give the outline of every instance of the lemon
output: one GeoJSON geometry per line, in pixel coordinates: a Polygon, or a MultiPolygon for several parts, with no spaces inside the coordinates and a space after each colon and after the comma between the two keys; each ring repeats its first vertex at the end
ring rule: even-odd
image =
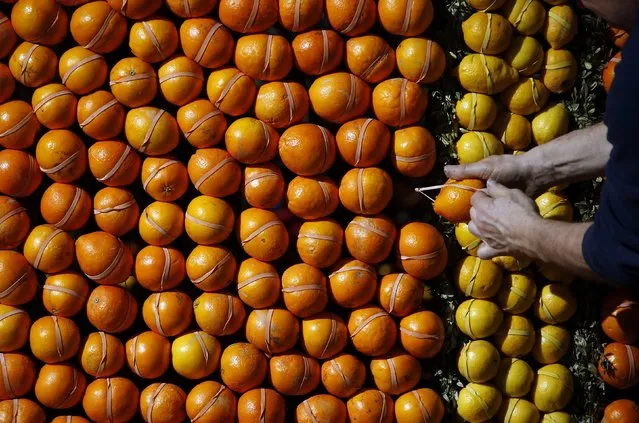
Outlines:
{"type": "Polygon", "coordinates": [[[541,69],[543,64],[544,52],[540,43],[534,38],[530,36],[524,36],[520,35],[513,38],[509,47],[505,52],[503,57],[506,62],[524,76],[531,76],[536,73],[541,69]]]}
{"type": "Polygon", "coordinates": [[[496,256],[491,260],[503,269],[512,272],[517,272],[523,270],[531,264],[532,260],[526,258],[511,256],[496,256]]]}
{"type": "Polygon", "coordinates": [[[532,349],[535,342],[535,332],[534,327],[531,321],[525,317],[517,315],[505,315],[501,326],[494,336],[495,345],[502,354],[509,357],[520,357],[528,354],[532,349]]]}
{"type": "Polygon", "coordinates": [[[567,133],[569,128],[569,115],[567,110],[562,103],[555,103],[546,107],[539,112],[532,121],[532,132],[534,141],[539,145],[549,142],[567,133]]]}
{"type": "Polygon", "coordinates": [[[462,30],[465,42],[470,49],[478,53],[493,54],[499,54],[505,51],[509,46],[512,34],[512,25],[503,16],[496,14],[481,12],[476,12],[462,23],[462,30]]]}
{"type": "Polygon", "coordinates": [[[469,229],[467,223],[460,223],[455,226],[455,235],[458,243],[464,252],[472,256],[477,256],[477,251],[482,242],[481,239],[472,234],[469,229]]]}
{"type": "Polygon", "coordinates": [[[536,198],[535,202],[539,210],[540,215],[545,219],[564,221],[572,221],[573,217],[573,209],[572,205],[566,196],[560,192],[545,192],[536,198]]]}
{"type": "Polygon", "coordinates": [[[502,402],[502,395],[495,387],[489,384],[482,384],[470,383],[459,392],[457,407],[457,414],[466,421],[472,423],[484,422],[495,416],[502,402]]]}
{"type": "Polygon", "coordinates": [[[470,54],[463,58],[457,70],[460,83],[467,91],[490,95],[500,93],[518,80],[518,72],[502,59],[498,57],[481,54],[470,54]]]}
{"type": "Polygon", "coordinates": [[[501,95],[502,104],[512,112],[520,115],[529,115],[538,111],[546,105],[550,94],[548,90],[540,80],[533,78],[524,78],[507,88],[501,95]]]}
{"type": "Polygon", "coordinates": [[[458,328],[466,335],[472,339],[479,339],[486,338],[494,334],[499,328],[503,319],[503,313],[493,302],[485,300],[475,299],[470,299],[460,304],[456,311],[455,317],[458,328]]]}
{"type": "Polygon", "coordinates": [[[493,131],[494,133],[508,149],[517,150],[522,150],[526,148],[530,145],[532,138],[532,129],[530,121],[526,117],[503,110],[498,116],[493,127],[493,131]]]}
{"type": "Polygon", "coordinates": [[[562,359],[568,351],[570,346],[571,338],[570,332],[565,327],[554,325],[545,325],[538,329],[534,347],[532,353],[533,358],[540,364],[550,364],[555,363],[562,359]]]}
{"type": "Polygon", "coordinates": [[[496,10],[500,8],[505,2],[505,0],[468,0],[469,3],[474,9],[486,12],[496,10]]]}
{"type": "Polygon", "coordinates": [[[540,416],[539,410],[537,408],[534,404],[526,400],[518,398],[508,398],[504,399],[496,416],[496,421],[499,423],[529,423],[533,422],[535,423],[539,422],[540,416]]]}
{"type": "Polygon", "coordinates": [[[492,155],[498,155],[503,154],[503,145],[492,133],[472,131],[462,135],[456,145],[459,162],[463,164],[476,162],[492,155]]]}
{"type": "Polygon", "coordinates": [[[518,398],[526,396],[530,391],[534,378],[534,373],[529,364],[522,360],[517,358],[502,358],[494,383],[505,396],[518,398]]]}
{"type": "Polygon", "coordinates": [[[569,403],[573,393],[573,378],[571,373],[568,368],[560,364],[550,364],[539,369],[532,388],[532,398],[534,403],[541,412],[553,412],[563,409],[569,403]]]}
{"type": "Polygon", "coordinates": [[[469,130],[477,130],[481,131],[489,129],[493,124],[497,115],[497,103],[493,98],[487,95],[474,93],[467,93],[456,103],[456,114],[461,126],[469,130]]]}
{"type": "Polygon", "coordinates": [[[578,18],[574,10],[568,5],[558,5],[549,9],[546,21],[543,27],[543,33],[545,38],[553,49],[559,49],[572,41],[577,31],[578,25],[578,18]]]}
{"type": "Polygon", "coordinates": [[[537,0],[508,0],[501,10],[502,14],[506,17],[519,33],[532,36],[536,34],[543,26],[546,18],[546,11],[542,3],[537,0]]]}
{"type": "Polygon", "coordinates": [[[540,423],[572,423],[572,417],[567,413],[562,411],[552,412],[553,413],[544,414],[540,423]]]}
{"type": "Polygon", "coordinates": [[[542,74],[542,82],[551,92],[560,94],[570,90],[574,84],[577,76],[577,62],[574,56],[570,51],[563,49],[556,49],[550,48],[545,55],[542,74]]]}
{"type": "Polygon", "coordinates": [[[535,316],[544,322],[550,324],[554,324],[566,322],[575,314],[577,305],[576,299],[572,293],[569,285],[558,283],[552,283],[543,287],[540,292],[534,308],[534,312],[535,316]]]}
{"type": "Polygon", "coordinates": [[[463,377],[470,382],[479,383],[484,383],[489,381],[495,377],[499,368],[500,356],[498,350],[489,342],[484,340],[470,341],[462,347],[458,356],[458,370],[463,377]]]}
{"type": "Polygon", "coordinates": [[[500,289],[495,298],[495,302],[506,312],[513,314],[520,314],[526,312],[532,305],[535,299],[537,291],[537,287],[530,274],[521,272],[510,273],[505,276],[500,289]]]}
{"type": "Polygon", "coordinates": [[[455,283],[459,290],[467,296],[482,299],[489,298],[495,295],[499,289],[502,279],[502,273],[499,267],[490,260],[483,260],[477,257],[467,256],[460,260],[456,268],[454,276],[455,283]]]}

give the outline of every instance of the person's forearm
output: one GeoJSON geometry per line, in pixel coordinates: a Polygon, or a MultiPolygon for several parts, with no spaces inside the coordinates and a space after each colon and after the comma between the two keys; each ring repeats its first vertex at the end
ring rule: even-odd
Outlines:
{"type": "Polygon", "coordinates": [[[522,165],[528,167],[534,178],[539,181],[539,185],[546,187],[590,179],[594,177],[603,175],[613,146],[607,141],[607,127],[601,123],[585,129],[573,131],[555,140],[537,147],[520,156],[522,165]]]}
{"type": "Polygon", "coordinates": [[[581,0],[582,5],[595,13],[612,25],[630,32],[633,28],[635,22],[635,18],[639,9],[639,0],[617,0],[613,1],[609,0],[581,0]]]}

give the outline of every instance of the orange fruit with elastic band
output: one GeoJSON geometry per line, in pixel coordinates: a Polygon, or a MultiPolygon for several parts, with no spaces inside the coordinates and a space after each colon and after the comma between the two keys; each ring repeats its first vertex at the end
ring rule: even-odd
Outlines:
{"type": "Polygon", "coordinates": [[[338,33],[332,30],[315,30],[300,34],[293,39],[292,46],[295,65],[302,73],[309,75],[322,75],[334,71],[341,64],[344,53],[344,42],[338,33]]]}
{"type": "Polygon", "coordinates": [[[70,31],[75,41],[82,46],[97,53],[109,53],[116,49],[122,44],[127,32],[127,26],[126,19],[115,10],[105,1],[93,1],[78,8],[73,12],[70,23],[70,31]]]}
{"type": "Polygon", "coordinates": [[[128,379],[121,377],[114,377],[112,378],[106,378],[96,379],[87,386],[82,402],[83,408],[87,416],[93,421],[129,421],[135,416],[138,410],[139,392],[134,383],[128,379]]]}
{"type": "Polygon", "coordinates": [[[355,167],[368,167],[377,165],[386,157],[390,144],[390,132],[386,126],[378,120],[370,118],[362,118],[347,122],[340,127],[335,136],[337,147],[341,158],[348,164],[355,167]]]}
{"type": "Polygon", "coordinates": [[[269,379],[275,390],[284,395],[293,396],[297,396],[306,395],[316,389],[320,381],[320,366],[317,360],[302,354],[293,352],[272,356],[269,361],[269,379]]]}
{"type": "Polygon", "coordinates": [[[271,82],[265,84],[260,87],[257,95],[255,106],[255,114],[258,119],[276,128],[286,128],[298,123],[307,115],[309,108],[309,102],[308,95],[303,85],[296,82],[271,82]]]}
{"type": "Polygon", "coordinates": [[[291,180],[287,189],[286,197],[288,210],[295,215],[304,219],[311,220],[325,217],[333,213],[339,204],[339,197],[337,185],[331,179],[324,175],[319,175],[314,177],[308,177],[298,176],[291,180]]]}
{"type": "Polygon", "coordinates": [[[485,188],[485,183],[477,179],[467,179],[458,181],[452,179],[448,179],[445,185],[440,191],[435,200],[433,207],[435,213],[453,223],[461,223],[470,221],[471,199],[474,193],[485,188]]]}
{"type": "Polygon", "coordinates": [[[160,89],[165,99],[172,104],[180,106],[184,105],[196,99],[202,89],[203,83],[203,73],[201,67],[194,61],[185,56],[177,56],[167,61],[159,68],[158,73],[160,89]]]}
{"type": "Polygon", "coordinates": [[[0,39],[4,40],[0,48],[0,58],[4,58],[9,55],[15,46],[17,41],[17,36],[13,28],[11,21],[8,16],[1,12],[0,13],[0,39]]]}
{"type": "Polygon", "coordinates": [[[222,353],[220,369],[222,380],[229,388],[238,393],[243,393],[260,385],[265,378],[267,370],[267,361],[263,353],[250,343],[244,343],[240,342],[228,346],[222,353]]]}
{"type": "Polygon", "coordinates": [[[0,249],[6,250],[18,248],[27,237],[31,227],[31,222],[28,214],[25,208],[17,201],[10,197],[1,195],[0,198],[0,249]]]}
{"type": "Polygon", "coordinates": [[[260,350],[266,353],[270,356],[274,354],[283,353],[293,348],[297,342],[299,337],[300,329],[299,321],[290,311],[283,309],[264,309],[262,310],[253,310],[248,316],[245,329],[246,339],[260,350]]]}
{"type": "Polygon", "coordinates": [[[232,334],[240,330],[245,320],[246,314],[243,304],[238,297],[224,293],[203,293],[194,301],[193,306],[194,313],[197,324],[201,329],[213,336],[223,336],[232,334]]]}
{"type": "Polygon", "coordinates": [[[619,28],[616,28],[611,26],[608,31],[609,37],[617,48],[623,49],[629,38],[629,33],[619,28]]]}
{"type": "Polygon", "coordinates": [[[326,3],[326,15],[330,24],[333,28],[341,33],[350,37],[360,35],[368,31],[375,23],[377,12],[375,2],[371,0],[361,0],[350,2],[346,4],[338,0],[328,0],[326,3]]]}
{"type": "Polygon", "coordinates": [[[342,401],[332,395],[322,394],[317,394],[306,399],[297,406],[295,413],[296,422],[301,423],[327,422],[336,423],[346,423],[347,413],[346,407],[342,401]]]}
{"type": "Polygon", "coordinates": [[[174,23],[170,20],[163,17],[158,16],[151,17],[143,21],[138,21],[131,26],[129,37],[129,47],[134,55],[145,62],[152,63],[157,63],[165,60],[171,56],[176,50],[178,46],[178,32],[174,23]]]}
{"type": "Polygon", "coordinates": [[[366,263],[375,264],[385,260],[391,252],[397,233],[396,227],[390,219],[383,215],[370,216],[372,217],[357,216],[349,223],[345,230],[345,238],[347,249],[353,257],[366,263]]]}
{"type": "Polygon", "coordinates": [[[373,380],[378,389],[385,393],[393,395],[400,395],[414,388],[419,382],[421,378],[422,368],[419,360],[400,348],[396,348],[388,354],[371,360],[370,367],[373,380]]]}
{"type": "Polygon", "coordinates": [[[365,389],[350,398],[347,402],[347,409],[349,421],[355,421],[387,423],[392,423],[394,415],[393,400],[390,395],[375,389],[365,389]]]}
{"type": "Polygon", "coordinates": [[[146,423],[168,423],[184,421],[186,417],[185,405],[186,403],[186,394],[179,386],[169,383],[153,383],[145,388],[140,395],[140,413],[146,423]]]}
{"type": "Polygon", "coordinates": [[[141,179],[143,188],[154,200],[170,202],[175,201],[182,197],[187,191],[189,184],[188,173],[185,165],[172,157],[169,156],[165,157],[148,157],[142,162],[141,179]]]}
{"type": "Polygon", "coordinates": [[[95,287],[88,298],[86,310],[88,321],[100,331],[111,333],[120,333],[130,328],[134,322],[137,315],[138,306],[134,297],[126,290],[118,286],[110,286],[103,285],[95,287]]]}
{"type": "Polygon", "coordinates": [[[135,148],[139,151],[150,156],[164,155],[176,148],[179,142],[179,131],[177,123],[174,117],[163,109],[152,107],[141,107],[129,110],[126,116],[125,125],[125,133],[127,141],[135,148]]]}
{"type": "Polygon", "coordinates": [[[417,310],[422,302],[424,291],[424,284],[419,280],[405,273],[391,273],[384,276],[381,280],[377,294],[378,302],[389,314],[400,317],[405,316],[417,310]]]}
{"type": "Polygon", "coordinates": [[[22,151],[5,149],[0,152],[0,193],[14,197],[25,197],[30,195],[39,187],[42,180],[42,173],[39,168],[36,159],[31,155],[22,151]]]}
{"type": "MultiPolygon", "coordinates": [[[[0,65],[0,102],[4,103],[13,95],[15,88],[15,80],[12,75],[9,67],[6,64],[2,63],[0,65]]],[[[0,28],[1,31],[1,25],[0,28]]]]}
{"type": "Polygon", "coordinates": [[[372,104],[375,115],[382,122],[390,126],[400,127],[415,124],[421,119],[425,112],[428,105],[428,97],[420,85],[403,78],[393,78],[382,82],[374,88],[372,98],[372,104]]]}
{"type": "Polygon", "coordinates": [[[618,422],[622,423],[635,421],[639,420],[639,405],[634,401],[630,399],[618,399],[608,404],[604,410],[603,422],[618,422]]]}
{"type": "Polygon", "coordinates": [[[104,285],[116,285],[126,280],[130,275],[132,270],[133,258],[129,246],[110,233],[98,231],[82,235],[76,239],[75,246],[78,265],[88,278],[96,283],[104,285]]]}
{"type": "Polygon", "coordinates": [[[108,72],[108,68],[105,60],[102,56],[82,47],[73,47],[62,54],[59,61],[58,68],[59,73],[62,83],[70,90],[76,94],[83,95],[90,93],[100,88],[106,80],[108,72]]]}
{"type": "Polygon", "coordinates": [[[89,169],[95,178],[106,185],[115,187],[120,186],[126,186],[132,184],[139,175],[141,165],[141,161],[137,152],[129,145],[120,141],[101,141],[95,143],[89,147],[88,152],[89,169]]]}
{"type": "Polygon", "coordinates": [[[603,71],[602,78],[605,90],[606,90],[607,94],[610,90],[615,77],[616,66],[621,62],[622,58],[622,53],[620,52],[613,57],[605,67],[603,71]]]}
{"type": "Polygon", "coordinates": [[[436,228],[428,224],[419,222],[412,222],[401,228],[398,239],[397,251],[398,259],[398,265],[407,273],[417,278],[427,280],[431,279],[442,273],[447,264],[448,252],[443,236],[436,228]]]}
{"type": "Polygon", "coordinates": [[[273,306],[279,298],[281,288],[281,284],[279,276],[275,267],[269,263],[264,262],[251,258],[243,261],[240,265],[236,276],[237,282],[237,291],[240,299],[247,305],[252,308],[259,309],[273,306]]]}
{"type": "Polygon", "coordinates": [[[377,285],[377,276],[375,268],[361,261],[347,258],[341,260],[334,266],[333,266],[329,275],[329,292],[332,301],[341,307],[348,308],[356,308],[364,305],[368,303],[373,299],[377,285]]]}
{"type": "Polygon", "coordinates": [[[260,421],[261,418],[264,423],[285,423],[285,418],[286,400],[273,389],[263,388],[246,391],[238,400],[237,407],[238,421],[247,423],[260,421]]]}
{"type": "Polygon", "coordinates": [[[254,164],[272,160],[277,156],[279,136],[275,129],[263,121],[250,117],[244,117],[233,122],[226,131],[225,136],[225,141],[226,149],[233,158],[242,163],[247,164],[254,164]]]}
{"type": "Polygon", "coordinates": [[[344,175],[340,183],[339,192],[340,203],[348,210],[354,213],[365,215],[374,215],[379,213],[384,210],[392,198],[393,192],[393,187],[392,180],[389,174],[381,168],[373,167],[365,168],[351,169],[344,175]]]}
{"type": "Polygon", "coordinates": [[[391,159],[393,165],[398,172],[405,176],[417,178],[428,175],[434,167],[436,160],[436,142],[433,136],[429,130],[420,126],[410,126],[410,127],[399,129],[393,132],[391,159]]]}
{"type": "Polygon", "coordinates": [[[17,416],[12,422],[19,423],[46,423],[46,417],[44,412],[38,404],[26,398],[7,400],[0,402],[0,415],[5,416],[17,416]]]}
{"type": "Polygon", "coordinates": [[[214,381],[205,381],[195,386],[189,393],[187,397],[186,410],[188,417],[193,421],[201,420],[204,422],[231,421],[235,421],[237,400],[234,393],[224,385],[214,381]]]}
{"type": "Polygon", "coordinates": [[[278,4],[277,0],[220,0],[218,14],[222,23],[235,32],[244,33],[253,33],[265,31],[276,23],[278,18],[278,4]]]}
{"type": "Polygon", "coordinates": [[[45,364],[40,370],[35,384],[34,391],[36,397],[39,403],[49,408],[58,409],[65,409],[73,407],[79,403],[86,387],[86,379],[83,373],[72,366],[67,364],[45,364]]]}
{"type": "MultiPolygon", "coordinates": [[[[166,3],[170,10],[177,16],[183,18],[190,18],[208,15],[213,10],[217,3],[217,1],[203,0],[167,0],[166,3]]],[[[184,419],[176,419],[170,421],[180,421],[184,419]]]]}
{"type": "Polygon", "coordinates": [[[87,166],[87,153],[85,145],[81,138],[73,132],[65,129],[51,130],[44,134],[37,143],[35,155],[41,171],[54,181],[64,183],[72,182],[80,178],[85,171],[87,166]]]}
{"type": "Polygon", "coordinates": [[[134,20],[141,20],[155,13],[162,5],[162,0],[107,0],[111,7],[127,18],[134,20]]]}
{"type": "Polygon", "coordinates": [[[395,323],[389,314],[377,306],[369,305],[353,310],[349,316],[348,323],[348,330],[351,341],[357,351],[368,356],[379,356],[388,353],[392,348],[395,343],[397,336],[397,328],[395,323]]]}
{"type": "Polygon", "coordinates": [[[11,22],[15,31],[19,37],[27,41],[49,45],[55,45],[61,43],[66,36],[69,26],[69,20],[64,8],[54,0],[19,0],[13,7],[11,13],[11,22]]]}
{"type": "Polygon", "coordinates": [[[446,69],[446,54],[440,45],[431,39],[421,38],[405,38],[398,46],[396,52],[397,67],[401,75],[405,78],[413,82],[420,84],[431,84],[439,80],[443,75],[446,69]]]}
{"type": "Polygon", "coordinates": [[[91,199],[88,193],[80,187],[68,184],[62,184],[56,182],[49,186],[42,195],[40,206],[41,215],[47,222],[57,228],[69,231],[81,229],[88,222],[91,212],[91,199]]]}
{"type": "Polygon", "coordinates": [[[365,81],[369,83],[377,83],[384,80],[391,74],[395,67],[395,53],[391,46],[381,37],[374,35],[367,35],[349,39],[346,43],[346,65],[351,72],[365,81]]]}
{"type": "Polygon", "coordinates": [[[233,210],[230,205],[223,200],[214,197],[204,196],[200,196],[193,199],[188,206],[185,215],[185,229],[188,236],[195,242],[201,245],[206,245],[217,244],[225,240],[231,234],[235,220],[233,210]]]}
{"type": "Polygon", "coordinates": [[[96,378],[105,377],[110,377],[118,373],[124,365],[125,353],[124,347],[120,339],[115,336],[102,332],[94,332],[89,334],[84,343],[80,355],[80,359],[83,370],[88,374],[96,378]]]}
{"type": "Polygon", "coordinates": [[[24,244],[23,253],[25,257],[33,267],[45,273],[56,273],[64,270],[71,266],[75,259],[75,249],[73,239],[68,233],[51,225],[46,224],[34,227],[27,238],[24,244]]]}
{"type": "Polygon", "coordinates": [[[135,266],[135,275],[138,282],[143,288],[152,291],[162,291],[172,289],[179,285],[186,276],[185,261],[183,254],[178,249],[167,247],[146,246],[139,251],[136,257],[135,266]]]}
{"type": "Polygon", "coordinates": [[[62,317],[50,316],[45,316],[34,322],[30,329],[29,340],[32,354],[39,360],[49,364],[58,363],[71,359],[78,351],[80,344],[80,333],[76,324],[70,319],[62,317]]]}
{"type": "Polygon", "coordinates": [[[279,151],[280,157],[286,167],[297,175],[304,176],[310,176],[319,174],[327,171],[334,164],[336,153],[336,144],[334,136],[325,128],[318,125],[305,123],[293,126],[284,131],[279,140],[279,151]]]}
{"type": "Polygon", "coordinates": [[[308,221],[303,223],[299,230],[297,242],[297,250],[299,255],[303,262],[318,268],[325,268],[333,265],[340,258],[343,241],[343,230],[337,222],[331,219],[308,221]]]}
{"type": "Polygon", "coordinates": [[[186,330],[191,323],[193,316],[193,310],[191,298],[187,295],[180,291],[167,291],[149,295],[143,304],[142,313],[144,321],[149,328],[156,333],[163,336],[177,336],[186,330]]]}
{"type": "Polygon", "coordinates": [[[188,142],[193,146],[197,148],[206,148],[214,146],[220,143],[223,138],[227,128],[227,122],[223,113],[219,110],[208,100],[200,99],[183,106],[177,111],[177,121],[181,131],[188,142]]]}
{"type": "Polygon", "coordinates": [[[319,0],[279,0],[279,23],[287,30],[296,33],[308,30],[314,26],[320,21],[324,7],[323,1],[319,0]]]}
{"type": "Polygon", "coordinates": [[[427,30],[433,20],[434,14],[434,10],[432,0],[402,0],[398,1],[392,0],[381,0],[378,4],[378,9],[379,19],[383,27],[392,34],[411,37],[421,34],[427,30]]]}
{"type": "Polygon", "coordinates": [[[57,129],[68,128],[76,122],[75,112],[77,109],[77,100],[74,94],[63,85],[58,83],[53,83],[41,87],[35,90],[32,97],[32,107],[36,117],[41,124],[50,129],[57,129]]]}
{"type": "Polygon", "coordinates": [[[138,205],[132,193],[125,188],[107,187],[98,191],[95,195],[93,203],[93,213],[98,227],[102,230],[116,236],[121,236],[134,229],[137,225],[140,213],[138,205]]]}
{"type": "Polygon", "coordinates": [[[323,360],[334,357],[341,352],[346,347],[348,340],[348,331],[346,325],[341,317],[333,313],[327,312],[323,312],[302,320],[302,338],[301,343],[306,353],[315,358],[323,360]]]}
{"type": "Polygon", "coordinates": [[[244,199],[253,207],[267,209],[272,209],[279,205],[283,199],[285,187],[285,181],[279,166],[272,163],[263,163],[257,165],[245,167],[243,173],[243,180],[242,191],[244,199]]]}
{"type": "Polygon", "coordinates": [[[112,93],[119,102],[128,107],[139,107],[149,104],[156,96],[158,84],[157,79],[157,74],[151,65],[136,57],[122,58],[111,69],[109,77],[109,85],[112,93]]]}
{"type": "Polygon", "coordinates": [[[256,34],[252,35],[246,35],[239,38],[235,47],[234,61],[239,70],[256,80],[271,81],[281,80],[285,78],[291,70],[293,62],[292,51],[289,43],[283,36],[267,34],[256,34]]]}
{"type": "MultiPolygon", "coordinates": [[[[52,422],[50,423],[90,423],[89,421],[82,417],[78,416],[75,416],[67,415],[65,416],[59,416],[50,421],[52,422]]],[[[84,0],[79,0],[82,1],[84,0]]]]}
{"type": "Polygon", "coordinates": [[[328,303],[327,284],[326,278],[320,270],[314,267],[304,263],[300,263],[287,268],[282,274],[281,280],[283,297],[284,303],[287,309],[297,316],[303,318],[312,316],[324,310],[328,303]]]}
{"type": "Polygon", "coordinates": [[[169,368],[171,359],[170,358],[171,345],[167,338],[151,331],[147,331],[139,334],[128,340],[125,345],[127,363],[132,372],[139,377],[146,379],[154,379],[164,375],[169,368]]]}
{"type": "Polygon", "coordinates": [[[77,107],[77,120],[81,129],[83,130],[85,134],[96,140],[104,140],[114,138],[120,134],[124,126],[125,112],[123,107],[111,93],[106,91],[97,91],[89,95],[80,98],[77,107]]]}
{"type": "Polygon", "coordinates": [[[15,80],[27,87],[39,87],[52,81],[55,76],[58,62],[57,56],[53,50],[45,46],[28,42],[22,42],[13,52],[9,61],[9,67],[15,80]]]}
{"type": "Polygon", "coordinates": [[[273,261],[283,256],[288,247],[289,241],[289,236],[286,228],[284,224],[275,213],[265,210],[253,208],[249,208],[241,213],[239,217],[236,221],[237,227],[237,232],[242,247],[247,254],[256,259],[263,261],[273,261]]]}
{"type": "Polygon", "coordinates": [[[27,303],[33,299],[38,288],[37,277],[32,267],[23,255],[17,252],[9,250],[0,250],[0,303],[7,305],[15,306],[27,303]]]}
{"type": "Polygon", "coordinates": [[[321,368],[321,381],[326,390],[331,394],[341,398],[348,398],[357,393],[364,384],[366,379],[366,368],[362,362],[356,357],[350,354],[340,354],[332,359],[323,362],[321,368]]]}
{"type": "Polygon", "coordinates": [[[239,70],[231,67],[211,72],[207,81],[207,95],[210,101],[220,110],[227,115],[238,116],[245,114],[252,106],[256,98],[257,90],[255,83],[252,78],[239,70]]]}
{"type": "Polygon", "coordinates": [[[81,312],[87,299],[89,292],[89,286],[87,281],[81,274],[71,271],[48,276],[43,287],[43,291],[42,298],[45,309],[55,316],[71,317],[81,312]]]}
{"type": "Polygon", "coordinates": [[[173,341],[171,349],[172,361],[172,367],[179,375],[192,380],[201,379],[208,376],[214,372],[218,367],[221,354],[221,347],[220,343],[214,336],[202,331],[193,331],[177,338],[173,341]]]}
{"type": "Polygon", "coordinates": [[[315,114],[324,119],[330,122],[340,124],[359,117],[363,115],[369,107],[370,103],[370,88],[364,81],[351,73],[343,72],[338,72],[317,78],[313,83],[309,89],[309,96],[312,108],[315,114]]]}
{"type": "Polygon", "coordinates": [[[440,317],[432,311],[419,311],[403,318],[399,323],[400,339],[402,347],[412,355],[418,358],[425,359],[434,357],[440,352],[443,346],[445,338],[445,330],[444,325],[440,317]]]}
{"type": "Polygon", "coordinates": [[[234,41],[230,32],[225,26],[213,19],[209,18],[186,19],[180,27],[180,39],[182,50],[186,56],[207,69],[213,69],[218,68],[228,63],[233,56],[234,46],[234,41]]]}
{"type": "Polygon", "coordinates": [[[0,367],[3,377],[0,383],[0,400],[4,400],[16,398],[24,396],[32,390],[35,380],[35,366],[33,362],[27,355],[20,353],[0,353],[0,367]]]}
{"type": "Polygon", "coordinates": [[[21,100],[13,100],[0,105],[0,145],[5,148],[24,149],[31,147],[35,141],[35,137],[40,128],[40,124],[36,116],[32,107],[27,103],[21,100]]]}
{"type": "Polygon", "coordinates": [[[639,319],[639,303],[631,291],[624,289],[619,289],[608,294],[604,300],[601,312],[601,323],[602,329],[606,335],[615,341],[633,345],[639,337],[639,330],[634,323],[639,319]]]}
{"type": "Polygon", "coordinates": [[[199,149],[190,157],[187,167],[189,177],[195,188],[204,195],[215,197],[226,197],[238,191],[241,183],[241,169],[237,163],[226,150],[215,148],[208,148],[206,149],[199,149]]]}
{"type": "Polygon", "coordinates": [[[212,246],[197,245],[189,255],[186,261],[186,273],[193,284],[200,289],[207,292],[219,291],[229,285],[233,280],[237,266],[236,261],[232,253],[225,247],[220,245],[212,246]]]}
{"type": "Polygon", "coordinates": [[[397,423],[409,423],[423,419],[428,419],[429,422],[438,423],[442,421],[446,412],[444,404],[439,394],[434,390],[427,388],[420,388],[404,394],[395,400],[395,414],[397,423]]]}
{"type": "Polygon", "coordinates": [[[19,308],[6,305],[0,304],[0,352],[9,352],[17,350],[23,347],[27,342],[29,333],[29,329],[31,325],[31,320],[27,312],[19,308]]]}

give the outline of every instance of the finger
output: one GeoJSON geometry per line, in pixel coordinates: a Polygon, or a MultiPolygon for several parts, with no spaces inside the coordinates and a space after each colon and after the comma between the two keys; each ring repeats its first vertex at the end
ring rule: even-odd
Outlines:
{"type": "Polygon", "coordinates": [[[497,256],[501,255],[501,253],[484,242],[480,246],[477,251],[477,256],[482,259],[487,260],[491,259],[497,256]]]}
{"type": "Polygon", "coordinates": [[[484,175],[491,172],[488,168],[484,163],[480,162],[469,164],[452,166],[454,165],[445,166],[444,171],[447,177],[457,180],[461,180],[469,178],[475,178],[484,179],[484,175]]]}
{"type": "Polygon", "coordinates": [[[475,222],[471,220],[471,222],[469,222],[468,227],[469,231],[476,237],[481,238],[481,236],[480,231],[479,231],[475,222]]]}
{"type": "Polygon", "coordinates": [[[494,198],[509,195],[512,190],[497,182],[495,180],[489,179],[486,184],[486,190],[490,196],[494,198]]]}
{"type": "Polygon", "coordinates": [[[488,205],[492,200],[492,198],[484,191],[477,191],[472,195],[471,200],[471,205],[474,207],[482,207],[488,205]]]}

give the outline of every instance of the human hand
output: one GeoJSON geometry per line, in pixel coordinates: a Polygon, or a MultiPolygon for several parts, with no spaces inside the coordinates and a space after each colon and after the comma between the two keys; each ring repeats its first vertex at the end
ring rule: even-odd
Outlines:
{"type": "Polygon", "coordinates": [[[534,231],[535,226],[541,224],[542,219],[538,214],[535,203],[520,190],[508,188],[489,178],[486,188],[475,193],[471,199],[472,208],[470,212],[471,220],[469,224],[469,230],[476,236],[484,240],[477,252],[478,256],[483,259],[490,259],[496,256],[510,255],[530,257],[534,255],[534,247],[526,235],[534,231]]]}

